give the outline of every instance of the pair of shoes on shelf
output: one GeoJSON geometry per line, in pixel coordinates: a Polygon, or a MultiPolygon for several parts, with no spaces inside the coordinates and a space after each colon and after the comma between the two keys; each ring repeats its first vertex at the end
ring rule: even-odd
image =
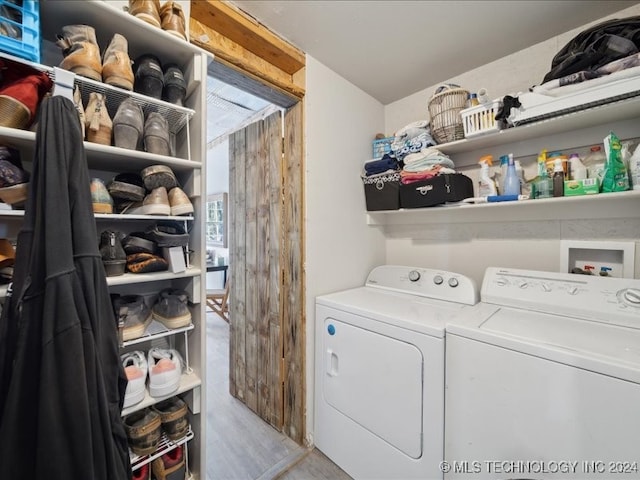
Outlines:
{"type": "Polygon", "coordinates": [[[145,117],[141,106],[134,98],[129,98],[121,102],[113,119],[113,131],[114,143],[116,147],[137,150],[139,146],[143,146],[145,151],[150,153],[167,156],[171,156],[171,147],[169,125],[166,119],[159,112],[151,112],[145,117]]]}
{"type": "Polygon", "coordinates": [[[176,349],[165,349],[157,347],[152,347],[146,356],[143,351],[134,351],[122,355],[121,360],[127,376],[128,382],[125,394],[124,408],[137,404],[144,398],[147,376],[149,380],[149,394],[153,397],[161,397],[170,395],[178,389],[183,369],[183,361],[176,349]]]}
{"type": "Polygon", "coordinates": [[[174,187],[168,194],[165,187],[156,187],[144,198],[143,202],[132,202],[125,204],[120,213],[136,215],[175,215],[173,216],[187,215],[193,213],[193,206],[187,195],[178,187],[174,187]]]}
{"type": "Polygon", "coordinates": [[[69,25],[62,27],[62,33],[58,35],[56,43],[62,50],[63,58],[60,67],[76,74],[128,90],[133,90],[133,83],[134,77],[130,59],[128,53],[128,41],[124,36],[115,33],[101,58],[94,27],[86,25],[69,25]]]}
{"type": "Polygon", "coordinates": [[[135,60],[134,65],[135,69],[135,73],[134,91],[150,97],[163,100],[181,106],[183,105],[186,94],[186,82],[182,70],[175,64],[168,64],[163,67],[158,57],[152,54],[143,54],[135,60]]]}
{"type": "Polygon", "coordinates": [[[168,1],[161,8],[159,0],[129,0],[129,13],[158,28],[161,28],[171,34],[186,41],[185,18],[183,11],[179,3],[172,1],[168,1]]]}
{"type": "Polygon", "coordinates": [[[151,471],[153,471],[154,480],[186,480],[186,465],[184,451],[185,446],[181,445],[176,448],[168,452],[153,460],[151,464],[145,464],[133,471],[132,480],[151,480],[151,471]]]}
{"type": "Polygon", "coordinates": [[[0,84],[0,126],[21,129],[26,129],[30,127],[36,116],[38,106],[46,94],[51,90],[53,83],[48,74],[17,61],[2,58],[0,62],[0,73],[2,77],[0,84]]]}
{"type": "Polygon", "coordinates": [[[142,295],[124,295],[112,294],[112,303],[118,324],[119,329],[121,332],[121,338],[123,342],[142,337],[153,318],[151,310],[147,305],[142,295]]]}
{"type": "Polygon", "coordinates": [[[129,272],[138,274],[139,273],[149,273],[169,270],[169,264],[166,259],[158,255],[147,253],[136,253],[127,255],[127,260],[126,267],[129,272]]]}
{"type": "Polygon", "coordinates": [[[5,146],[0,146],[0,200],[5,203],[12,205],[21,205],[26,201],[28,194],[28,188],[29,174],[23,170],[19,152],[12,148],[5,146]]]}
{"type": "Polygon", "coordinates": [[[99,178],[92,178],[90,185],[91,194],[93,210],[94,213],[103,214],[109,214],[113,213],[113,200],[111,197],[103,180],[99,178]]]}

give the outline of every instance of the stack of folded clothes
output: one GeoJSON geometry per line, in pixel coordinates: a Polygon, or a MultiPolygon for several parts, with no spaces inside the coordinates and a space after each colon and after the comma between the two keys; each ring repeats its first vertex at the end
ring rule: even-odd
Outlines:
{"type": "Polygon", "coordinates": [[[386,173],[390,171],[396,171],[400,169],[399,163],[395,156],[389,154],[385,154],[381,159],[376,160],[372,160],[364,164],[365,172],[365,176],[369,177],[375,175],[386,173]]]}
{"type": "Polygon", "coordinates": [[[425,180],[441,174],[451,174],[455,173],[455,166],[452,160],[446,155],[435,148],[425,148],[416,153],[412,153],[404,157],[404,167],[400,173],[401,183],[406,184],[425,180]]]}
{"type": "Polygon", "coordinates": [[[423,149],[432,146],[436,144],[431,135],[428,121],[424,120],[420,120],[412,123],[402,128],[395,133],[394,140],[391,145],[391,149],[395,156],[399,160],[403,160],[406,155],[419,152],[423,149]]]}

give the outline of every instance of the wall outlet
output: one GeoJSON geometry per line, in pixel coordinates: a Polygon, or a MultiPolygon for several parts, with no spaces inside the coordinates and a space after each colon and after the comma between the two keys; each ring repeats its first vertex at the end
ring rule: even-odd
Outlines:
{"type": "Polygon", "coordinates": [[[603,267],[608,270],[608,276],[619,278],[634,278],[635,252],[635,242],[586,241],[561,240],[560,272],[569,273],[575,268],[585,269],[585,266],[593,266],[592,275],[599,275],[603,267]]]}

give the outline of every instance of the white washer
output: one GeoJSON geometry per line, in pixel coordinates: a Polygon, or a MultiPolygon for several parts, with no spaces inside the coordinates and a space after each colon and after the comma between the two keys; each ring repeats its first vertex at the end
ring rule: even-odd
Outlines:
{"type": "Polygon", "coordinates": [[[438,466],[443,458],[444,423],[444,333],[448,321],[479,300],[477,288],[471,279],[451,272],[401,266],[379,266],[369,274],[365,286],[316,298],[315,401],[315,445],[346,472],[356,479],[430,479],[443,478],[438,466]]]}
{"type": "Polygon", "coordinates": [[[447,328],[446,381],[445,457],[451,468],[446,479],[563,478],[640,478],[640,280],[492,268],[484,276],[480,303],[469,309],[447,328]]]}

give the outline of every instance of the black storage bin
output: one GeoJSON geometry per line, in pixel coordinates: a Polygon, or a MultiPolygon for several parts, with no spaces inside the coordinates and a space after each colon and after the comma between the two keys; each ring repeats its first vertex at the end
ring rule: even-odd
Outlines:
{"type": "Polygon", "coordinates": [[[396,210],[400,208],[400,176],[399,172],[394,172],[362,177],[363,180],[367,211],[396,210]]]}
{"type": "Polygon", "coordinates": [[[466,198],[473,197],[474,193],[473,186],[473,181],[468,177],[459,173],[454,174],[442,174],[427,180],[406,184],[400,185],[400,204],[402,208],[414,208],[427,207],[446,203],[447,202],[458,202],[466,198]]]}

